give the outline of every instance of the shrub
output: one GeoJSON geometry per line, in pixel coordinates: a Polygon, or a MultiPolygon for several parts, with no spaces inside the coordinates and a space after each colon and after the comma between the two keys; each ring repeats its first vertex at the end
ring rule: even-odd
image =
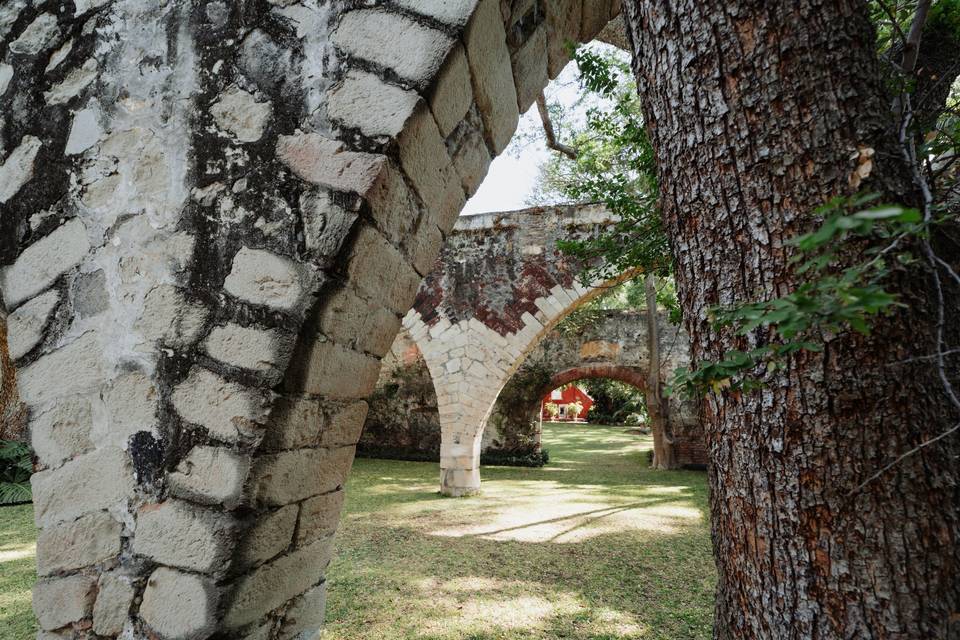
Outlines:
{"type": "Polygon", "coordinates": [[[16,504],[31,501],[32,497],[30,478],[33,469],[31,453],[28,446],[22,443],[10,441],[0,441],[0,505],[16,504]]]}

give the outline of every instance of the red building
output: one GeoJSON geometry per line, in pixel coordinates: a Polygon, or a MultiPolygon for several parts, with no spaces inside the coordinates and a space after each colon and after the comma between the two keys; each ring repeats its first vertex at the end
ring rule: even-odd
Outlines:
{"type": "Polygon", "coordinates": [[[541,404],[541,419],[546,421],[567,422],[586,422],[589,411],[594,401],[583,389],[575,385],[571,384],[564,387],[555,389],[544,397],[541,404]]]}

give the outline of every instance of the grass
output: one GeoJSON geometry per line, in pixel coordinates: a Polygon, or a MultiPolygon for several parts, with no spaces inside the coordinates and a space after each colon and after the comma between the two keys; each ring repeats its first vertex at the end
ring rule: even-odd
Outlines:
{"type": "MultiPolygon", "coordinates": [[[[543,469],[484,467],[482,495],[468,498],[441,498],[437,492],[439,472],[437,464],[358,459],[349,480],[347,502],[338,538],[338,553],[328,572],[328,611],[323,640],[505,640],[562,638],[589,640],[656,639],[709,639],[715,578],[708,531],[705,474],[693,472],[654,472],[645,467],[650,439],[628,434],[621,428],[580,425],[546,424],[543,444],[550,449],[551,463],[543,469]]],[[[32,638],[35,630],[29,593],[34,579],[35,531],[30,505],[0,509],[0,638],[32,638]]]]}
{"type": "Polygon", "coordinates": [[[28,504],[12,507],[0,507],[0,638],[14,640],[33,638],[37,630],[31,607],[31,590],[36,576],[35,565],[35,554],[37,530],[34,526],[32,505],[28,504]]]}
{"type": "Polygon", "coordinates": [[[483,494],[469,498],[441,498],[437,493],[439,471],[437,464],[357,459],[349,483],[345,511],[338,536],[338,553],[328,573],[328,614],[324,640],[395,639],[453,640],[574,639],[697,639],[710,637],[715,579],[709,536],[705,474],[694,472],[654,472],[646,467],[646,452],[652,445],[649,438],[627,434],[622,428],[581,425],[546,424],[543,438],[552,462],[543,469],[483,467],[483,494]]]}

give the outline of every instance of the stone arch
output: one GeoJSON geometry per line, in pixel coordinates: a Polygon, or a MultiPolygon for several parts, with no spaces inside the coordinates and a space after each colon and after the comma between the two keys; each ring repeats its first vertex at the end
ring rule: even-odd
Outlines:
{"type": "Polygon", "coordinates": [[[323,623],[324,577],[353,450],[382,356],[464,202],[513,133],[519,114],[566,61],[565,40],[588,41],[620,11],[618,1],[403,0],[356,8],[348,2],[154,3],[141,0],[77,0],[73,3],[10,1],[0,6],[0,279],[8,336],[1,349],[17,380],[16,401],[24,405],[39,469],[34,478],[40,578],[33,595],[42,634],[115,637],[287,639],[310,633],[323,623]]]}
{"type": "Polygon", "coordinates": [[[456,496],[468,495],[480,489],[479,464],[483,432],[496,400],[505,385],[523,363],[527,356],[558,323],[573,311],[636,273],[628,272],[613,280],[598,280],[587,286],[575,281],[553,285],[545,294],[531,300],[537,312],[523,311],[519,329],[501,332],[475,317],[456,322],[443,318],[431,325],[425,322],[416,307],[404,317],[404,326],[418,345],[430,370],[436,391],[442,433],[441,448],[441,493],[456,496]]]}
{"type": "Polygon", "coordinates": [[[642,391],[647,391],[647,375],[645,371],[636,367],[605,363],[599,363],[573,367],[557,373],[553,375],[548,384],[543,387],[541,395],[566,384],[580,380],[591,379],[609,379],[619,381],[630,385],[642,391]]]}

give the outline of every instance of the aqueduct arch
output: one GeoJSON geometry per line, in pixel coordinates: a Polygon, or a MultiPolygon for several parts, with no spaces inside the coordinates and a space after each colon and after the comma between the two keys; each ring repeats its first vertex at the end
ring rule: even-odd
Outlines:
{"type": "Polygon", "coordinates": [[[442,432],[440,459],[442,493],[458,496],[476,492],[480,485],[479,467],[481,440],[486,420],[502,387],[546,332],[571,311],[604,291],[613,283],[601,280],[586,286],[577,280],[583,266],[562,256],[556,247],[557,240],[591,236],[611,224],[610,214],[600,205],[584,205],[532,209],[507,213],[484,214],[459,219],[435,267],[423,281],[411,311],[404,317],[403,325],[418,346],[430,370],[436,391],[442,432]]]}
{"type": "MultiPolygon", "coordinates": [[[[511,374],[497,397],[487,421],[481,427],[481,461],[536,455],[540,443],[534,425],[539,419],[540,401],[548,391],[566,383],[584,378],[610,378],[623,381],[644,390],[649,369],[649,319],[644,311],[617,309],[596,309],[571,322],[561,322],[526,347],[523,363],[511,374]]],[[[406,330],[400,332],[386,357],[358,447],[372,457],[439,460],[441,435],[449,438],[450,422],[441,426],[436,389],[453,386],[465,379],[435,365],[432,375],[422,351],[406,330]]],[[[678,464],[700,466],[706,463],[706,451],[696,403],[676,395],[670,397],[668,417],[678,464]]],[[[662,379],[668,380],[678,367],[689,366],[687,337],[680,327],[671,324],[666,313],[658,313],[662,379]]],[[[487,250],[474,255],[482,266],[497,251],[487,242],[487,250]]],[[[448,287],[447,294],[453,297],[469,295],[470,287],[448,287]]],[[[441,264],[455,252],[456,242],[445,248],[441,264]]],[[[511,246],[509,230],[502,237],[501,248],[511,246]]],[[[466,394],[479,399],[485,398],[470,389],[466,394]]],[[[536,226],[532,220],[524,228],[536,226]]]]}
{"type": "Polygon", "coordinates": [[[322,624],[326,569],[354,447],[382,356],[462,206],[513,134],[519,115],[566,61],[565,40],[588,41],[619,11],[618,1],[399,0],[360,7],[342,0],[275,0],[254,3],[123,0],[9,0],[0,7],[0,278],[8,332],[2,348],[17,380],[15,400],[25,407],[39,468],[34,480],[40,578],[33,595],[42,638],[209,638],[304,639],[322,624]]]}

